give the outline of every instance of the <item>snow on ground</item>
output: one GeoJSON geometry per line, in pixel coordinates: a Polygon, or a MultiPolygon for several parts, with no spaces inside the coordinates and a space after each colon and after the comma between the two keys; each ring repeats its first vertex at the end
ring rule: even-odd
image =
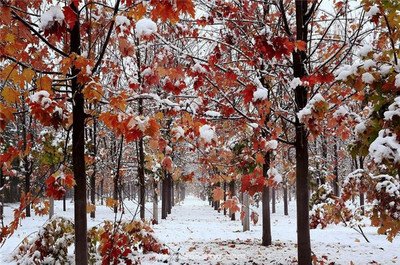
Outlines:
{"type": "MultiPolygon", "coordinates": [[[[185,201],[174,207],[171,215],[154,227],[156,237],[165,243],[170,250],[170,255],[150,254],[139,256],[143,264],[282,264],[296,264],[296,232],[295,203],[289,202],[289,216],[283,216],[283,203],[277,203],[277,213],[272,214],[272,227],[273,245],[269,247],[261,247],[261,224],[251,225],[251,231],[242,232],[241,221],[232,221],[226,216],[212,209],[207,202],[194,197],[187,197],[185,201]]],[[[385,264],[400,264],[400,241],[397,237],[392,243],[387,241],[385,236],[376,234],[376,228],[365,226],[364,231],[371,243],[367,243],[360,234],[348,227],[332,225],[325,229],[311,230],[313,252],[321,260],[325,255],[328,261],[337,264],[385,264]]],[[[11,264],[7,259],[12,251],[24,237],[37,230],[45,221],[47,217],[34,217],[23,220],[22,225],[13,237],[0,248],[0,264],[11,264]]],[[[95,225],[106,219],[113,219],[114,215],[111,209],[98,205],[95,219],[88,218],[89,226],[95,225]]],[[[72,204],[68,201],[67,212],[61,212],[61,201],[56,203],[56,214],[72,217],[73,212],[72,204]]],[[[127,206],[134,214],[137,205],[130,201],[126,201],[127,206]]],[[[151,204],[149,203],[146,215],[151,217],[151,204]]],[[[131,219],[133,215],[127,211],[124,218],[131,219]]],[[[252,207],[252,209],[260,213],[261,221],[261,204],[260,208],[252,207]]],[[[7,207],[5,216],[10,216],[11,210],[7,207]]]]}

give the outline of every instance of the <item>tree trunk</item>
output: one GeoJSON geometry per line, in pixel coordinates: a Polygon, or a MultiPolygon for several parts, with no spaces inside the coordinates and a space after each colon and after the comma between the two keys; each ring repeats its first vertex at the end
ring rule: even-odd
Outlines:
{"type": "MultiPolygon", "coordinates": [[[[298,255],[298,265],[311,265],[311,249],[309,225],[309,211],[308,207],[309,195],[309,189],[308,170],[309,164],[307,131],[304,124],[302,124],[296,115],[295,127],[296,137],[295,147],[296,151],[296,183],[297,217],[297,233],[298,255]]],[[[308,43],[308,28],[305,16],[308,6],[308,0],[295,0],[296,12],[296,39],[308,43]]],[[[304,63],[307,58],[305,51],[296,50],[293,54],[293,67],[294,77],[301,79],[306,76],[306,72],[304,63]]],[[[296,112],[304,108],[307,103],[307,88],[300,85],[295,88],[296,112]]]]}
{"type": "Polygon", "coordinates": [[[283,193],[284,209],[284,215],[288,215],[288,189],[287,185],[289,184],[285,183],[285,185],[283,189],[284,195],[283,193]]]}
{"type": "Polygon", "coordinates": [[[334,153],[334,173],[335,177],[333,183],[334,194],[335,196],[339,196],[340,195],[339,184],[338,177],[339,179],[338,164],[338,150],[337,139],[335,136],[334,153]]]}
{"type": "Polygon", "coordinates": [[[174,181],[171,177],[171,188],[170,186],[171,190],[171,210],[172,208],[175,204],[175,192],[174,185],[174,181]]]}
{"type": "MultiPolygon", "coordinates": [[[[92,152],[92,156],[94,157],[93,166],[93,171],[90,177],[90,192],[91,204],[95,206],[96,186],[96,164],[97,148],[96,143],[97,145],[97,125],[96,120],[97,119],[93,118],[93,128],[91,140],[92,140],[92,148],[91,146],[92,152]]],[[[95,218],[95,209],[93,209],[90,213],[90,218],[95,218]]]]}
{"type": "Polygon", "coordinates": [[[140,198],[139,196],[140,213],[140,217],[143,221],[145,218],[145,184],[144,165],[144,155],[143,142],[143,138],[139,138],[139,165],[138,169],[139,185],[140,193],[139,191],[140,198]]]}
{"type": "Polygon", "coordinates": [[[103,200],[104,196],[104,181],[103,177],[100,181],[100,197],[101,195],[100,200],[100,204],[103,205],[104,203],[104,198],[103,200]]]}
{"type": "MultiPolygon", "coordinates": [[[[119,147],[118,158],[117,163],[116,174],[114,178],[114,185],[113,198],[115,203],[114,208],[114,213],[117,213],[118,211],[118,204],[119,198],[122,193],[121,192],[120,177],[120,170],[122,157],[123,145],[124,138],[122,135],[121,138],[119,147]]],[[[120,197],[121,201],[120,203],[122,204],[122,197],[121,199],[120,197]]]]}
{"type": "MultiPolygon", "coordinates": [[[[365,206],[365,196],[363,192],[360,192],[360,203],[361,211],[361,215],[364,215],[365,213],[364,204],[365,206]]],[[[359,168],[362,169],[364,168],[364,161],[363,157],[359,157],[359,168]]]]}
{"type": "Polygon", "coordinates": [[[168,177],[167,172],[164,171],[164,178],[162,182],[162,208],[161,217],[162,219],[166,219],[168,212],[168,193],[167,188],[168,190],[168,177]]]}
{"type": "MultiPolygon", "coordinates": [[[[226,182],[225,180],[223,185],[224,193],[224,203],[225,203],[227,199],[227,194],[226,196],[227,192],[227,187],[226,182]]],[[[226,217],[227,212],[227,208],[226,210],[225,206],[223,212],[226,217]]]]}
{"type": "Polygon", "coordinates": [[[66,195],[64,195],[63,198],[63,210],[65,213],[66,209],[66,195]]]}
{"type": "Polygon", "coordinates": [[[54,215],[54,198],[52,197],[51,196],[49,200],[50,200],[49,215],[49,219],[51,219],[54,215]]]}
{"type": "Polygon", "coordinates": [[[158,224],[159,221],[158,216],[158,183],[153,177],[153,219],[155,224],[158,224]]]}
{"type": "MultiPolygon", "coordinates": [[[[230,195],[232,199],[235,195],[235,180],[231,180],[230,185],[229,183],[230,195]]],[[[232,221],[236,220],[235,216],[235,212],[231,212],[230,214],[231,218],[232,221]]]]}
{"type": "MultiPolygon", "coordinates": [[[[85,147],[84,140],[85,117],[84,108],[84,99],[81,86],[78,82],[77,77],[79,70],[72,66],[72,78],[71,82],[73,98],[73,137],[72,160],[74,177],[76,182],[74,196],[75,241],[75,264],[87,265],[88,259],[87,232],[86,197],[86,185],[85,162],[84,151],[85,147]]],[[[78,18],[71,32],[71,49],[70,54],[75,53],[80,55],[81,40],[80,39],[80,23],[78,18]]],[[[78,7],[73,3],[70,4],[71,8],[75,13],[79,13],[78,7]]]]}
{"type": "Polygon", "coordinates": [[[272,213],[276,213],[276,189],[274,188],[272,188],[272,213]]]}
{"type": "Polygon", "coordinates": [[[246,191],[243,195],[243,210],[245,213],[243,221],[243,231],[249,231],[250,229],[250,220],[249,215],[250,217],[249,210],[249,195],[246,191]]]}
{"type": "Polygon", "coordinates": [[[167,205],[167,214],[171,214],[172,206],[171,197],[172,199],[172,187],[171,189],[172,183],[172,177],[170,173],[168,171],[167,176],[167,195],[166,199],[167,205]]]}
{"type": "Polygon", "coordinates": [[[4,227],[4,195],[3,193],[4,189],[3,189],[5,182],[4,184],[3,168],[3,164],[0,164],[0,212],[1,226],[4,227]]]}
{"type": "MultiPolygon", "coordinates": [[[[267,246],[271,245],[272,241],[271,230],[270,209],[270,199],[269,201],[270,193],[270,187],[266,186],[263,187],[262,198],[262,216],[263,220],[262,235],[262,244],[263,246],[267,246]]],[[[270,152],[267,152],[264,157],[263,174],[265,178],[269,178],[267,173],[270,167],[270,152]]]]}

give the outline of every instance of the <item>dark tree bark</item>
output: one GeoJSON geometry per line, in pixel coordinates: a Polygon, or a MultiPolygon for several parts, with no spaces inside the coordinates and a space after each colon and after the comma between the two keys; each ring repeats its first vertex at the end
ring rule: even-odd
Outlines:
{"type": "MultiPolygon", "coordinates": [[[[227,197],[226,193],[227,195],[227,187],[226,182],[225,180],[223,185],[224,195],[224,204],[226,201],[227,197]]],[[[225,206],[223,212],[226,217],[227,212],[227,208],[226,210],[225,206]]]]}
{"type": "Polygon", "coordinates": [[[287,181],[284,186],[283,191],[284,195],[283,193],[284,209],[284,215],[288,215],[288,189],[287,184],[288,186],[287,181]]]}
{"type": "MultiPolygon", "coordinates": [[[[361,215],[364,215],[365,213],[364,204],[365,206],[365,196],[363,192],[360,192],[360,203],[361,211],[361,215]]],[[[363,157],[359,157],[359,168],[362,169],[364,168],[364,159],[363,157]]]]}
{"type": "MultiPolygon", "coordinates": [[[[23,159],[24,173],[24,178],[25,176],[24,183],[24,191],[27,195],[30,191],[30,180],[32,171],[31,170],[31,166],[27,155],[24,155],[23,159]]],[[[26,153],[27,150],[28,144],[27,124],[26,119],[25,107],[25,103],[24,106],[24,113],[22,113],[22,129],[23,145],[23,149],[26,153]]],[[[32,205],[28,204],[25,209],[26,211],[26,217],[30,217],[31,215],[31,206],[32,205]]]]}
{"type": "Polygon", "coordinates": [[[162,182],[162,202],[161,200],[162,208],[161,217],[162,219],[166,219],[168,212],[168,189],[168,178],[167,173],[168,172],[164,171],[164,178],[162,182]]]}
{"type": "Polygon", "coordinates": [[[173,179],[171,177],[171,211],[172,209],[172,208],[175,204],[175,192],[174,185],[175,187],[173,179]]]}
{"type": "MultiPolygon", "coordinates": [[[[91,204],[95,206],[96,186],[96,159],[95,159],[94,158],[93,167],[93,171],[90,177],[90,194],[91,204]]],[[[91,146],[92,152],[92,157],[96,158],[97,154],[97,123],[95,117],[93,120],[93,127],[91,139],[92,141],[92,148],[91,146]]],[[[95,218],[95,210],[93,209],[90,213],[90,218],[95,218]]]]}
{"type": "MultiPolygon", "coordinates": [[[[122,186],[121,188],[120,181],[120,171],[122,155],[123,143],[124,139],[122,135],[121,138],[119,146],[118,158],[117,163],[116,174],[113,181],[114,181],[114,185],[113,196],[114,201],[117,202],[118,202],[121,192],[122,186]]],[[[116,205],[114,207],[114,213],[117,213],[118,211],[118,204],[116,203],[116,205]]]]}
{"type": "MultiPolygon", "coordinates": [[[[266,186],[263,187],[262,198],[262,216],[263,220],[262,235],[262,244],[263,246],[267,246],[271,245],[272,241],[271,231],[270,210],[270,187],[266,186]]],[[[267,173],[270,167],[270,152],[267,152],[264,157],[265,162],[263,166],[263,175],[267,178],[268,174],[267,173]]]]}
{"type": "MultiPolygon", "coordinates": [[[[230,195],[232,199],[235,195],[235,180],[231,180],[229,185],[230,195]]],[[[232,221],[236,220],[235,212],[232,212],[231,215],[231,219],[232,221]]]]}
{"type": "MultiPolygon", "coordinates": [[[[308,142],[307,131],[304,124],[300,122],[296,115],[295,127],[296,139],[295,143],[296,155],[296,183],[297,217],[297,232],[298,254],[298,261],[299,265],[311,265],[311,249],[309,225],[309,211],[308,207],[309,195],[309,182],[308,178],[309,168],[308,142]]],[[[308,24],[306,15],[308,7],[308,0],[295,0],[296,16],[296,40],[301,40],[308,44],[308,24]]],[[[305,63],[307,56],[305,51],[296,50],[293,54],[293,67],[294,77],[301,79],[307,75],[305,67],[305,63]]],[[[307,103],[307,88],[299,84],[295,89],[296,112],[304,108],[307,103]]],[[[311,14],[314,11],[310,10],[311,14]]]]}
{"type": "Polygon", "coordinates": [[[318,185],[326,184],[325,183],[325,175],[328,169],[328,145],[326,136],[322,135],[322,155],[323,159],[322,164],[322,169],[320,174],[319,172],[319,181],[318,185]]]}
{"type": "MultiPolygon", "coordinates": [[[[143,221],[145,218],[145,205],[146,199],[145,201],[146,196],[145,183],[144,162],[144,154],[143,137],[140,137],[139,142],[139,158],[138,156],[139,161],[138,168],[138,172],[140,195],[139,199],[140,211],[140,217],[143,221]]],[[[140,98],[138,104],[139,115],[143,115],[143,100],[144,99],[140,98]]]]}
{"type": "Polygon", "coordinates": [[[338,161],[338,150],[337,139],[335,136],[334,153],[334,173],[335,177],[333,181],[333,185],[334,193],[335,196],[339,196],[340,194],[339,186],[339,182],[338,161]]]}
{"type": "Polygon", "coordinates": [[[172,186],[172,178],[171,173],[167,172],[167,194],[166,198],[167,208],[167,214],[171,214],[172,206],[172,186]]]}
{"type": "Polygon", "coordinates": [[[276,189],[274,188],[272,188],[272,195],[271,193],[272,201],[272,213],[276,213],[276,189]]]}
{"type": "MultiPolygon", "coordinates": [[[[85,169],[84,150],[85,146],[84,141],[85,116],[84,109],[84,98],[82,92],[82,86],[78,83],[77,76],[79,70],[74,67],[72,69],[72,78],[71,83],[73,95],[73,147],[72,155],[73,171],[76,184],[75,186],[74,199],[75,238],[75,264],[87,265],[88,263],[87,228],[86,201],[86,178],[85,169]]],[[[80,55],[81,51],[80,26],[80,22],[77,20],[71,32],[71,46],[70,52],[80,55]]],[[[78,7],[73,3],[71,3],[71,8],[75,13],[79,13],[78,7]]]]}

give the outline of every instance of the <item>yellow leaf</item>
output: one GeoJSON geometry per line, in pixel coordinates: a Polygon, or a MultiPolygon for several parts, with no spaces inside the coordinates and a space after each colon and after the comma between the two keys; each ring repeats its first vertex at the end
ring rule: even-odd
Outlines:
{"type": "Polygon", "coordinates": [[[20,101],[19,96],[19,92],[15,90],[14,89],[9,87],[5,87],[2,92],[1,95],[7,103],[19,103],[20,101]]]}
{"type": "Polygon", "coordinates": [[[86,99],[90,102],[99,102],[103,94],[103,92],[102,88],[100,84],[95,82],[90,82],[89,84],[85,86],[82,92],[85,98],[86,99]]]}
{"type": "Polygon", "coordinates": [[[12,33],[7,33],[5,37],[5,41],[9,42],[11,44],[15,43],[15,35],[11,34],[12,33]]]}
{"type": "Polygon", "coordinates": [[[24,79],[27,83],[31,82],[34,76],[35,76],[35,72],[31,69],[29,68],[25,68],[23,71],[22,75],[24,79]]]}
{"type": "Polygon", "coordinates": [[[141,19],[146,13],[146,7],[142,4],[144,3],[141,3],[136,6],[128,13],[128,17],[132,17],[133,19],[137,21],[141,19]]]}
{"type": "Polygon", "coordinates": [[[88,203],[87,202],[87,206],[86,209],[87,213],[95,212],[96,210],[96,206],[94,204],[88,203]]]}
{"type": "Polygon", "coordinates": [[[113,208],[114,207],[118,205],[118,201],[110,197],[107,197],[106,200],[106,206],[109,207],[113,208]]]}
{"type": "Polygon", "coordinates": [[[36,83],[38,88],[38,90],[44,90],[52,94],[52,79],[47,76],[42,76],[44,77],[39,78],[36,83]]]}

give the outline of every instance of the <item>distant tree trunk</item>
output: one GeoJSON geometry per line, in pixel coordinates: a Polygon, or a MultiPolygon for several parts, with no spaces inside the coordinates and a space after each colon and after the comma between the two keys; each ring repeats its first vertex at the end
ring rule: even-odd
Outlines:
{"type": "MultiPolygon", "coordinates": [[[[25,182],[24,189],[26,195],[30,192],[30,188],[31,168],[30,163],[28,157],[29,156],[25,153],[23,157],[24,174],[25,178],[25,182]]],[[[23,145],[23,149],[26,153],[28,146],[28,137],[27,130],[26,113],[22,113],[22,129],[23,145]]],[[[25,209],[26,211],[26,217],[30,217],[31,215],[31,205],[27,204],[25,209]]],[[[23,106],[23,110],[25,111],[25,103],[23,106]]]]}
{"type": "Polygon", "coordinates": [[[185,195],[186,188],[184,183],[182,183],[181,186],[181,200],[184,201],[185,199],[185,197],[186,193],[185,195]]]}
{"type": "MultiPolygon", "coordinates": [[[[235,181],[233,178],[230,182],[229,187],[230,191],[230,195],[232,199],[235,195],[235,181]]],[[[235,212],[231,212],[230,214],[232,222],[233,221],[236,219],[235,216],[235,212]]]]}
{"type": "Polygon", "coordinates": [[[243,192],[243,211],[245,212],[243,222],[243,231],[249,231],[250,229],[250,220],[249,215],[250,217],[249,208],[249,195],[246,191],[244,194],[243,192]]]}
{"type": "MultiPolygon", "coordinates": [[[[84,154],[85,150],[84,135],[85,122],[84,99],[82,92],[82,86],[79,84],[77,76],[80,70],[72,66],[72,77],[71,84],[73,99],[73,137],[72,158],[73,170],[76,186],[75,184],[74,201],[75,233],[75,264],[88,265],[87,229],[86,201],[86,187],[85,158],[84,154]]],[[[71,37],[70,41],[71,45],[70,53],[81,54],[80,47],[81,47],[80,32],[80,23],[78,18],[75,23],[70,35],[71,37]]],[[[72,2],[70,6],[73,12],[79,14],[78,7],[72,2]]]]}
{"type": "MultiPolygon", "coordinates": [[[[360,203],[361,211],[361,215],[364,215],[365,213],[364,204],[365,206],[365,196],[363,192],[360,192],[360,203]]],[[[359,157],[359,168],[362,169],[364,168],[364,161],[363,157],[359,157]]]]}
{"type": "Polygon", "coordinates": [[[120,177],[120,171],[122,155],[123,143],[124,139],[122,135],[120,140],[118,156],[116,172],[114,179],[113,178],[114,183],[113,198],[116,205],[114,205],[114,213],[117,213],[118,211],[118,200],[120,192],[121,194],[120,177]]]}
{"type": "Polygon", "coordinates": [[[65,213],[66,209],[66,195],[64,195],[63,198],[63,210],[65,213]]]}
{"type": "Polygon", "coordinates": [[[272,213],[276,213],[276,189],[274,188],[272,188],[272,197],[271,195],[272,199],[272,213]]]}
{"type": "Polygon", "coordinates": [[[49,202],[50,202],[49,213],[49,219],[51,219],[54,215],[54,198],[50,197],[49,202]]]}
{"type": "MultiPolygon", "coordinates": [[[[92,142],[91,151],[92,151],[92,155],[94,159],[92,167],[93,167],[93,171],[90,177],[90,192],[91,204],[94,205],[96,204],[95,198],[96,194],[96,168],[97,144],[97,123],[95,118],[93,118],[93,129],[91,138],[92,142]]],[[[95,218],[95,209],[93,209],[90,213],[90,218],[95,218]]]]}
{"type": "Polygon", "coordinates": [[[164,178],[162,182],[162,210],[161,217],[162,219],[166,219],[168,212],[168,199],[169,195],[168,188],[168,174],[165,170],[164,173],[164,178]]]}
{"type": "Polygon", "coordinates": [[[172,206],[172,200],[171,202],[172,194],[172,177],[170,173],[168,171],[167,176],[168,176],[167,181],[167,212],[169,214],[171,214],[172,206]]]}
{"type": "Polygon", "coordinates": [[[319,181],[318,185],[326,184],[325,183],[325,176],[327,172],[328,168],[328,148],[327,137],[323,135],[321,136],[322,140],[322,158],[323,156],[322,167],[321,172],[319,172],[319,181]]]}
{"type": "Polygon", "coordinates": [[[171,210],[172,208],[175,204],[175,192],[174,185],[174,181],[171,176],[171,210]]]}
{"type": "Polygon", "coordinates": [[[336,137],[335,136],[334,153],[334,173],[335,177],[333,181],[333,185],[334,193],[335,196],[339,196],[340,195],[339,184],[339,180],[338,182],[339,177],[338,166],[338,148],[337,141],[338,141],[336,137]]]}
{"type": "Polygon", "coordinates": [[[158,181],[156,181],[153,177],[153,217],[154,223],[158,224],[159,220],[158,219],[158,181]]]}
{"type": "Polygon", "coordinates": [[[101,195],[100,200],[100,204],[103,205],[104,203],[104,198],[103,200],[104,196],[104,181],[103,177],[100,181],[100,197],[101,195]]]}
{"type": "Polygon", "coordinates": [[[3,166],[4,165],[0,164],[0,212],[1,226],[4,227],[4,193],[3,195],[4,190],[3,188],[5,183],[4,182],[3,170],[3,166]]]}
{"type": "MultiPolygon", "coordinates": [[[[304,124],[303,125],[296,115],[295,125],[296,141],[295,140],[296,158],[296,185],[297,219],[297,233],[298,255],[298,261],[299,265],[311,265],[311,249],[309,225],[309,211],[308,207],[309,197],[309,189],[308,170],[309,164],[307,131],[304,124]]],[[[296,16],[296,40],[304,41],[307,45],[308,41],[308,19],[305,17],[308,9],[308,0],[295,0],[296,16]]],[[[297,50],[293,52],[293,69],[294,77],[301,79],[307,75],[304,63],[307,59],[307,55],[305,51],[297,50]]],[[[304,108],[307,103],[307,88],[299,84],[295,89],[296,112],[304,108]]]]}
{"type": "Polygon", "coordinates": [[[284,194],[283,193],[284,209],[284,215],[288,215],[288,193],[287,180],[283,188],[283,192],[284,194]]]}
{"type": "MultiPolygon", "coordinates": [[[[265,186],[263,187],[262,198],[262,215],[263,221],[262,226],[263,224],[262,231],[262,244],[263,246],[267,246],[271,245],[272,241],[271,230],[270,209],[270,188],[269,186],[265,186]]],[[[267,173],[270,167],[270,152],[267,152],[264,156],[263,175],[267,178],[268,174],[267,173]]]]}
{"type": "MultiPolygon", "coordinates": [[[[226,182],[225,180],[223,185],[224,193],[224,203],[226,202],[227,198],[227,187],[226,182]]],[[[225,206],[223,212],[226,217],[227,211],[226,207],[225,206]]]]}

